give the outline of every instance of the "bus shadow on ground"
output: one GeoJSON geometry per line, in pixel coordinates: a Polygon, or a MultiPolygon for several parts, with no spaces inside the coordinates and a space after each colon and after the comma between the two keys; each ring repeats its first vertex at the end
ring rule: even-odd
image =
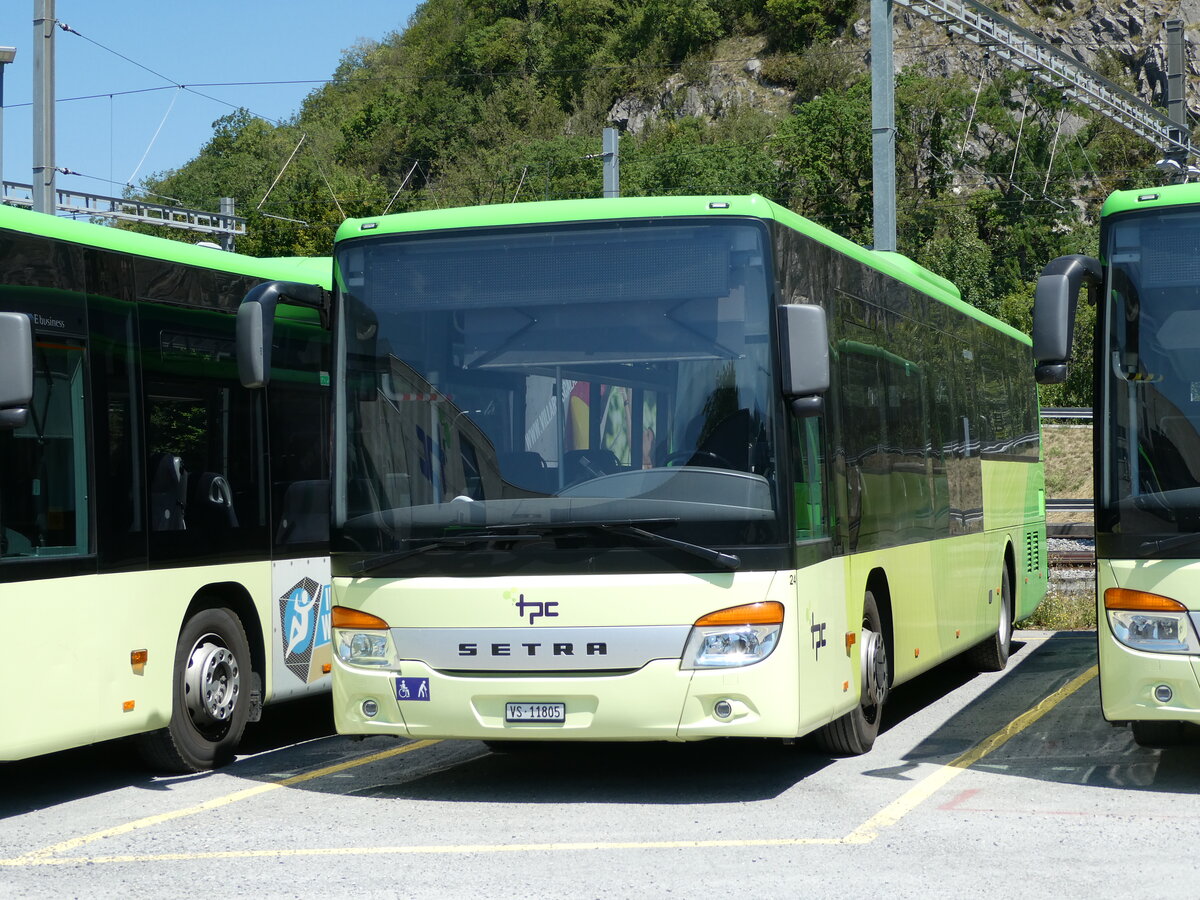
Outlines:
{"type": "MultiPolygon", "coordinates": [[[[558,803],[723,804],[768,799],[779,795],[829,764],[830,760],[778,742],[744,739],[716,739],[693,743],[588,743],[558,742],[506,752],[485,753],[437,771],[414,772],[347,792],[350,796],[448,802],[525,803],[558,803]]],[[[482,746],[464,741],[464,746],[482,746]]]]}
{"type": "Polygon", "coordinates": [[[334,731],[329,696],[321,696],[274,705],[266,709],[260,722],[248,724],[238,752],[243,756],[258,756],[254,759],[242,759],[228,767],[211,772],[163,777],[146,770],[131,739],[110,741],[24,760],[0,763],[0,819],[6,818],[131,787],[151,791],[165,791],[185,780],[206,778],[222,774],[254,778],[253,772],[274,767],[276,762],[263,758],[282,748],[332,735],[334,731]]]}
{"type": "MultiPolygon", "coordinates": [[[[1144,748],[1135,743],[1129,727],[1112,727],[1101,715],[1098,681],[1095,677],[971,766],[976,770],[1048,782],[1130,790],[1193,794],[1200,793],[1200,767],[1195,764],[1200,741],[1160,750],[1144,748]]],[[[1094,633],[1061,632],[1030,648],[1029,656],[904,755],[907,769],[922,763],[947,764],[1002,730],[1093,665],[1096,658],[1094,633]]],[[[879,770],[865,774],[881,777],[896,777],[893,771],[879,770]]]]}
{"type": "MultiPolygon", "coordinates": [[[[347,796],[448,802],[561,803],[723,804],[775,798],[837,761],[808,737],[792,745],[769,739],[715,739],[691,743],[606,743],[564,742],[514,745],[509,753],[500,748],[430,770],[418,766],[368,786],[346,789],[347,796]]],[[[975,677],[974,673],[949,664],[897,688],[886,706],[881,730],[886,732],[918,711],[947,696],[975,677]]],[[[312,790],[327,790],[328,784],[313,783],[312,790]]],[[[481,747],[475,742],[457,742],[462,747],[481,747]]]]}

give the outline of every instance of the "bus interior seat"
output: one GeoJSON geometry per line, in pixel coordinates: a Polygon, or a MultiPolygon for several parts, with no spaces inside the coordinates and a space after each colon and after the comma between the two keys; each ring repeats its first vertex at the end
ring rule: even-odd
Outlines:
{"type": "Polygon", "coordinates": [[[276,536],[276,544],[326,542],[329,536],[330,504],[329,480],[325,479],[295,481],[287,487],[282,500],[282,513],[276,536]]]}
{"type": "Polygon", "coordinates": [[[498,455],[500,470],[503,479],[513,485],[530,490],[546,493],[553,491],[553,471],[549,469],[541,455],[535,451],[517,451],[498,455]]]}
{"type": "Polygon", "coordinates": [[[238,527],[238,521],[234,505],[232,490],[228,481],[224,476],[211,472],[204,472],[197,477],[195,489],[188,507],[193,527],[201,527],[214,530],[238,527]]]}
{"type": "Polygon", "coordinates": [[[150,465],[150,487],[149,494],[151,531],[165,531],[186,530],[185,514],[187,505],[188,474],[181,458],[171,453],[157,453],[152,457],[150,465]]]}
{"type": "Polygon", "coordinates": [[[564,473],[564,483],[568,485],[620,471],[621,467],[617,458],[611,450],[597,448],[595,449],[574,450],[565,452],[563,457],[564,473]]]}

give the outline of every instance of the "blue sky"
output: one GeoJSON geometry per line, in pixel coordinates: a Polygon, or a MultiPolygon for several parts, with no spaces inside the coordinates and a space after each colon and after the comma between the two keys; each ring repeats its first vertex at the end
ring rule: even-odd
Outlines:
{"type": "MultiPolygon", "coordinates": [[[[362,38],[378,40],[405,27],[417,0],[253,0],[186,3],[175,0],[55,0],[55,17],[83,36],[56,30],[56,164],[83,175],[58,177],[58,187],[119,196],[125,182],[179,167],[194,157],[211,135],[213,122],[241,105],[267,119],[282,120],[297,112],[304,97],[334,72],[344,52],[362,38]],[[234,82],[302,82],[262,86],[234,82]],[[183,91],[172,85],[196,86],[183,91]]],[[[17,56],[4,72],[3,179],[10,182],[31,183],[32,162],[33,0],[0,1],[0,46],[17,47],[17,56]]]]}

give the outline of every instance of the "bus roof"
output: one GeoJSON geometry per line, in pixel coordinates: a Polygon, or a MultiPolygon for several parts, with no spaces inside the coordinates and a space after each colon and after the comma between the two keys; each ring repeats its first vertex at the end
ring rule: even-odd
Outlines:
{"type": "Polygon", "coordinates": [[[362,237],[455,229],[627,219],[652,219],[690,216],[722,216],[749,217],[776,221],[866,265],[892,277],[1026,344],[1030,339],[1016,329],[965,303],[953,283],[899,254],[869,250],[757,194],[730,196],[684,196],[583,199],[501,204],[431,210],[367,218],[348,219],[337,229],[336,242],[362,237]]]}
{"type": "Polygon", "coordinates": [[[1200,183],[1187,183],[1132,190],[1116,191],[1107,198],[1101,210],[1101,216],[1141,209],[1170,206],[1200,204],[1200,183]]]}
{"type": "Polygon", "coordinates": [[[186,265],[272,280],[305,280],[330,288],[333,268],[328,257],[304,258],[258,258],[142,234],[112,227],[73,220],[0,204],[0,228],[130,255],[170,261],[186,265]]]}

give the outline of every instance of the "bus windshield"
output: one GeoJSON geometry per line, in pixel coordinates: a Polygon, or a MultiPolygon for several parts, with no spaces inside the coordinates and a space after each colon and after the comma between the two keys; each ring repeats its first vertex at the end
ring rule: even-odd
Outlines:
{"type": "MultiPolygon", "coordinates": [[[[1108,273],[1105,316],[1106,348],[1101,369],[1104,436],[1098,525],[1103,531],[1128,535],[1162,535],[1200,531],[1200,270],[1194,249],[1200,244],[1200,214],[1187,207],[1124,215],[1108,226],[1106,246],[1108,273]]],[[[1159,556],[1166,548],[1150,541],[1147,552],[1159,556]]]]}
{"type": "Polygon", "coordinates": [[[422,554],[422,571],[431,571],[430,547],[453,546],[458,563],[472,557],[489,571],[616,546],[646,547],[630,528],[712,548],[783,543],[775,460],[779,402],[773,389],[770,259],[765,226],[752,220],[674,220],[655,222],[608,222],[366,237],[344,242],[337,256],[341,335],[334,531],[338,549],[422,554]]]}

